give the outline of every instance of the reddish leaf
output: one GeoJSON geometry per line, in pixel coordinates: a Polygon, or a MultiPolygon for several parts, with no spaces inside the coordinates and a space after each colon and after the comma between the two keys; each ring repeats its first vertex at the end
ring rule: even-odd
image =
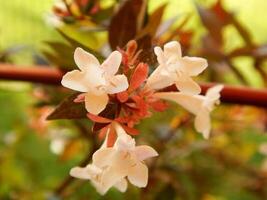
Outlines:
{"type": "Polygon", "coordinates": [[[92,127],[92,132],[96,132],[100,130],[109,125],[110,124],[104,123],[94,123],[92,127]]]}
{"type": "Polygon", "coordinates": [[[76,93],[68,97],[61,102],[56,108],[47,118],[47,120],[62,119],[75,119],[86,118],[86,114],[87,112],[85,108],[83,103],[74,103],[74,98],[75,100],[78,94],[79,96],[79,93],[76,93]]]}
{"type": "MultiPolygon", "coordinates": [[[[147,1],[141,0],[128,0],[123,3],[123,4],[119,9],[117,13],[115,14],[111,20],[109,27],[109,41],[110,45],[113,50],[117,48],[118,47],[122,47],[126,45],[129,40],[134,39],[135,36],[137,32],[139,20],[139,16],[141,16],[141,18],[144,18],[143,14],[145,3],[147,1]]],[[[143,22],[141,22],[142,26],[143,22]]]]}
{"type": "Polygon", "coordinates": [[[138,135],[139,133],[139,131],[137,129],[131,128],[125,125],[121,124],[120,124],[127,133],[131,135],[138,135]]]}
{"type": "Polygon", "coordinates": [[[142,109],[143,109],[144,104],[146,104],[146,101],[145,103],[144,99],[137,95],[133,96],[132,97],[132,98],[136,104],[137,108],[142,109]]]}
{"type": "Polygon", "coordinates": [[[140,86],[146,79],[148,75],[148,65],[144,63],[139,63],[134,72],[133,73],[133,74],[130,81],[130,85],[128,91],[131,92],[139,87],[140,87],[140,86]]]}
{"type": "Polygon", "coordinates": [[[116,140],[117,136],[116,132],[115,132],[114,128],[110,127],[107,140],[107,147],[112,147],[114,144],[116,140]]]}
{"type": "Polygon", "coordinates": [[[157,61],[156,57],[153,51],[152,44],[152,37],[150,35],[146,35],[141,38],[137,39],[138,46],[140,50],[142,50],[139,55],[138,58],[139,61],[147,63],[150,65],[154,65],[157,61]]]}
{"type": "Polygon", "coordinates": [[[117,99],[122,103],[126,102],[128,99],[128,95],[127,91],[122,91],[124,92],[117,93],[117,99]]]}
{"type": "Polygon", "coordinates": [[[232,15],[232,14],[228,12],[224,9],[222,5],[222,1],[220,0],[218,0],[212,7],[211,9],[217,16],[221,21],[222,22],[226,25],[227,24],[231,21],[232,15]]]}
{"type": "Polygon", "coordinates": [[[99,123],[110,123],[113,121],[111,120],[106,118],[96,115],[89,113],[87,113],[87,117],[93,121],[99,123]]]}
{"type": "Polygon", "coordinates": [[[106,126],[100,130],[99,134],[98,135],[100,139],[104,139],[110,126],[108,125],[106,126]]]}
{"type": "Polygon", "coordinates": [[[129,119],[127,118],[129,117],[119,117],[114,120],[120,123],[127,123],[129,119]]]}
{"type": "Polygon", "coordinates": [[[197,9],[201,19],[204,25],[207,29],[209,31],[210,35],[217,43],[221,44],[222,42],[222,29],[224,25],[222,22],[215,13],[211,10],[204,8],[200,6],[197,6],[197,9]]]}

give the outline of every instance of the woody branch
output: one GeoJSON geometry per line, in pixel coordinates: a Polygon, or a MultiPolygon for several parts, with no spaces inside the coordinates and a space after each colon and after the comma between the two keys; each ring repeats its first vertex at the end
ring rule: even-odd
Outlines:
{"type": "MultiPolygon", "coordinates": [[[[55,85],[60,85],[62,77],[64,74],[64,72],[52,67],[44,66],[27,66],[19,67],[15,65],[2,63],[0,66],[0,79],[6,80],[21,81],[26,81],[35,83],[39,83],[55,85]]],[[[221,101],[225,103],[229,103],[245,105],[251,105],[256,106],[263,107],[267,108],[267,89],[255,89],[248,87],[239,87],[235,86],[225,85],[225,86],[221,93],[221,101]]],[[[203,83],[200,85],[204,94],[207,89],[217,83],[203,83]]],[[[163,90],[166,91],[177,91],[176,87],[171,86],[163,90]]]]}

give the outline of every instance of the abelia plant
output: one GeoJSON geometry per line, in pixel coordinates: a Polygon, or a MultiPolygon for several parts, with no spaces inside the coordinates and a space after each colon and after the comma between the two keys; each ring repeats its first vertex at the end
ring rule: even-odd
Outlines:
{"type": "Polygon", "coordinates": [[[80,92],[73,101],[77,104],[85,103],[88,119],[94,122],[93,131],[99,132],[100,138],[105,138],[103,144],[100,149],[93,154],[92,163],[83,168],[79,167],[74,167],[70,173],[73,177],[90,180],[100,194],[104,194],[113,186],[123,193],[127,188],[127,178],[129,182],[138,187],[146,187],[148,180],[148,167],[142,162],[148,158],[158,156],[158,153],[151,147],[145,145],[137,146],[135,140],[132,136],[139,134],[139,131],[134,128],[143,118],[152,117],[153,112],[162,112],[168,108],[168,104],[165,100],[175,102],[196,116],[195,121],[195,127],[197,131],[203,134],[204,138],[208,139],[211,127],[210,118],[210,113],[213,109],[214,105],[219,103],[220,93],[223,87],[222,85],[214,86],[207,91],[205,96],[200,94],[202,88],[191,78],[202,72],[207,66],[207,62],[204,58],[188,57],[182,57],[180,44],[175,41],[170,42],[164,45],[164,51],[159,47],[155,47],[154,51],[159,64],[149,77],[149,64],[139,61],[138,57],[140,53],[137,49],[137,43],[134,41],[130,41],[125,50],[121,49],[112,52],[104,62],[100,64],[96,57],[80,48],[77,48],[74,53],[74,59],[76,64],[80,70],[74,70],[65,74],[62,80],[62,85],[73,90],[80,92]],[[177,88],[177,92],[167,92],[163,89],[172,85],[175,84],[177,88]]]}

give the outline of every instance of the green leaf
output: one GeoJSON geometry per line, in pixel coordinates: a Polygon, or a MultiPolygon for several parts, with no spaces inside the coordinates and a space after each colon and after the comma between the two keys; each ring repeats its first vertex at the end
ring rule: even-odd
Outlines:
{"type": "Polygon", "coordinates": [[[59,30],[70,38],[78,42],[91,49],[98,49],[103,46],[105,40],[104,33],[101,35],[98,31],[94,31],[100,29],[94,25],[89,25],[85,27],[81,28],[82,27],[78,24],[67,24],[69,25],[65,25],[57,29],[59,30]]]}
{"type": "Polygon", "coordinates": [[[85,108],[84,103],[75,103],[73,102],[74,100],[80,93],[74,93],[74,94],[68,97],[59,104],[56,108],[47,118],[47,120],[64,119],[75,119],[86,118],[86,116],[87,112],[85,108]]]}
{"type": "Polygon", "coordinates": [[[75,49],[75,48],[80,47],[86,51],[94,55],[99,61],[103,61],[104,59],[103,55],[101,55],[101,54],[97,52],[85,45],[73,38],[66,33],[64,32],[59,29],[56,30],[61,34],[62,38],[63,37],[70,43],[73,48],[74,46],[74,51],[75,49]]]}
{"type": "Polygon", "coordinates": [[[65,69],[74,69],[76,65],[75,64],[73,57],[73,53],[75,49],[75,48],[67,44],[60,42],[59,42],[50,41],[45,43],[50,47],[52,51],[50,51],[44,50],[42,53],[50,62],[59,67],[65,69]]]}

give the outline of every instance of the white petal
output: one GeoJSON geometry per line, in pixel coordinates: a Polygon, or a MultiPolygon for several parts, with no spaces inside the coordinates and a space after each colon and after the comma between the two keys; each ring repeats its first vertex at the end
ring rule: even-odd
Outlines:
{"type": "Polygon", "coordinates": [[[209,137],[211,127],[210,120],[210,114],[208,110],[206,109],[202,109],[197,115],[195,119],[195,127],[198,132],[202,133],[205,139],[208,139],[209,137]]]}
{"type": "Polygon", "coordinates": [[[141,161],[145,160],[152,157],[158,156],[158,154],[152,147],[145,145],[139,145],[141,146],[137,146],[134,151],[135,155],[136,155],[138,160],[141,161]]]}
{"type": "Polygon", "coordinates": [[[114,127],[116,131],[118,137],[114,145],[114,149],[115,148],[122,151],[129,151],[134,150],[135,146],[135,139],[133,138],[125,132],[125,131],[118,123],[114,123],[114,127]]]}
{"type": "Polygon", "coordinates": [[[74,54],[74,59],[76,64],[82,71],[86,71],[89,68],[95,68],[95,67],[99,68],[100,65],[99,62],[95,56],[87,52],[81,48],[76,48],[74,54]]]}
{"type": "Polygon", "coordinates": [[[115,148],[119,150],[125,151],[129,151],[134,150],[135,146],[135,139],[131,137],[128,135],[122,135],[124,136],[119,136],[116,141],[114,145],[115,148]]]}
{"type": "Polygon", "coordinates": [[[102,182],[104,187],[108,189],[116,185],[119,181],[127,176],[127,173],[128,171],[126,167],[125,169],[112,166],[108,168],[103,172],[101,183],[102,182]]]}
{"type": "Polygon", "coordinates": [[[128,184],[126,179],[124,178],[118,182],[114,185],[120,192],[125,192],[127,189],[128,184]]]}
{"type": "Polygon", "coordinates": [[[106,60],[102,63],[101,68],[105,71],[107,75],[112,76],[116,74],[118,70],[122,60],[122,56],[120,52],[118,51],[113,51],[106,60]]]}
{"type": "Polygon", "coordinates": [[[99,180],[93,179],[91,181],[92,184],[95,188],[99,194],[103,195],[111,188],[108,188],[102,184],[99,180]]]}
{"type": "Polygon", "coordinates": [[[183,93],[190,94],[194,94],[192,95],[199,94],[201,92],[201,88],[200,87],[193,79],[188,76],[184,75],[183,77],[179,78],[178,79],[176,82],[176,86],[179,91],[183,93]]]}
{"type": "Polygon", "coordinates": [[[134,185],[138,187],[146,187],[146,186],[148,182],[148,170],[147,166],[140,162],[137,162],[136,165],[131,168],[130,168],[128,176],[129,181],[134,185]]]}
{"type": "Polygon", "coordinates": [[[88,53],[82,49],[81,48],[77,48],[75,51],[74,56],[75,61],[78,66],[82,71],[84,74],[84,79],[83,79],[86,83],[87,87],[90,88],[91,91],[97,91],[97,89],[95,89],[95,87],[106,84],[105,78],[103,76],[104,72],[100,67],[100,65],[98,61],[92,54],[88,53]]]}
{"type": "Polygon", "coordinates": [[[218,100],[220,97],[220,93],[224,86],[222,85],[217,85],[215,86],[214,86],[208,89],[206,93],[206,97],[212,100],[218,100]]]}
{"type": "Polygon", "coordinates": [[[181,58],[182,55],[180,43],[176,41],[171,41],[164,45],[164,56],[168,58],[174,58],[178,59],[181,58]]]}
{"type": "Polygon", "coordinates": [[[207,60],[203,58],[195,57],[183,57],[180,62],[181,62],[183,70],[187,72],[190,76],[196,76],[198,75],[205,70],[208,66],[207,60]]]}
{"type": "Polygon", "coordinates": [[[71,176],[76,178],[83,179],[91,179],[91,174],[89,174],[87,169],[84,167],[85,168],[79,167],[75,167],[71,169],[70,174],[71,176]]]}
{"type": "Polygon", "coordinates": [[[166,61],[165,60],[164,54],[161,48],[157,46],[154,48],[154,53],[156,54],[158,63],[161,64],[162,64],[166,61]]]}
{"type": "Polygon", "coordinates": [[[111,164],[113,154],[114,154],[115,149],[111,148],[103,148],[98,150],[93,154],[92,161],[93,159],[93,164],[97,166],[98,167],[102,168],[106,166],[111,164]]]}
{"type": "Polygon", "coordinates": [[[88,90],[88,88],[86,82],[86,75],[85,73],[78,70],[73,70],[73,71],[66,73],[63,77],[61,83],[63,86],[71,89],[77,91],[83,92],[87,92],[88,90]]]}
{"type": "Polygon", "coordinates": [[[161,92],[153,94],[155,97],[167,100],[173,101],[177,103],[183,107],[190,112],[196,115],[202,107],[205,97],[200,95],[193,95],[185,94],[178,92],[161,92]]]}
{"type": "Polygon", "coordinates": [[[100,112],[104,110],[108,102],[109,98],[107,94],[96,95],[91,93],[86,93],[85,96],[85,105],[86,109],[88,112],[96,115],[100,113],[100,112]]]}
{"type": "Polygon", "coordinates": [[[113,76],[109,81],[109,85],[107,89],[107,92],[110,94],[118,93],[124,91],[128,88],[128,81],[126,76],[124,75],[115,75],[117,76],[113,76]]]}
{"type": "MultiPolygon", "coordinates": [[[[167,75],[169,74],[164,74],[162,73],[163,69],[163,66],[161,65],[154,70],[147,80],[146,85],[148,88],[156,90],[157,89],[161,89],[171,85],[174,83],[173,79],[172,79],[167,75]]],[[[165,69],[164,71],[166,71],[165,69]]]]}

